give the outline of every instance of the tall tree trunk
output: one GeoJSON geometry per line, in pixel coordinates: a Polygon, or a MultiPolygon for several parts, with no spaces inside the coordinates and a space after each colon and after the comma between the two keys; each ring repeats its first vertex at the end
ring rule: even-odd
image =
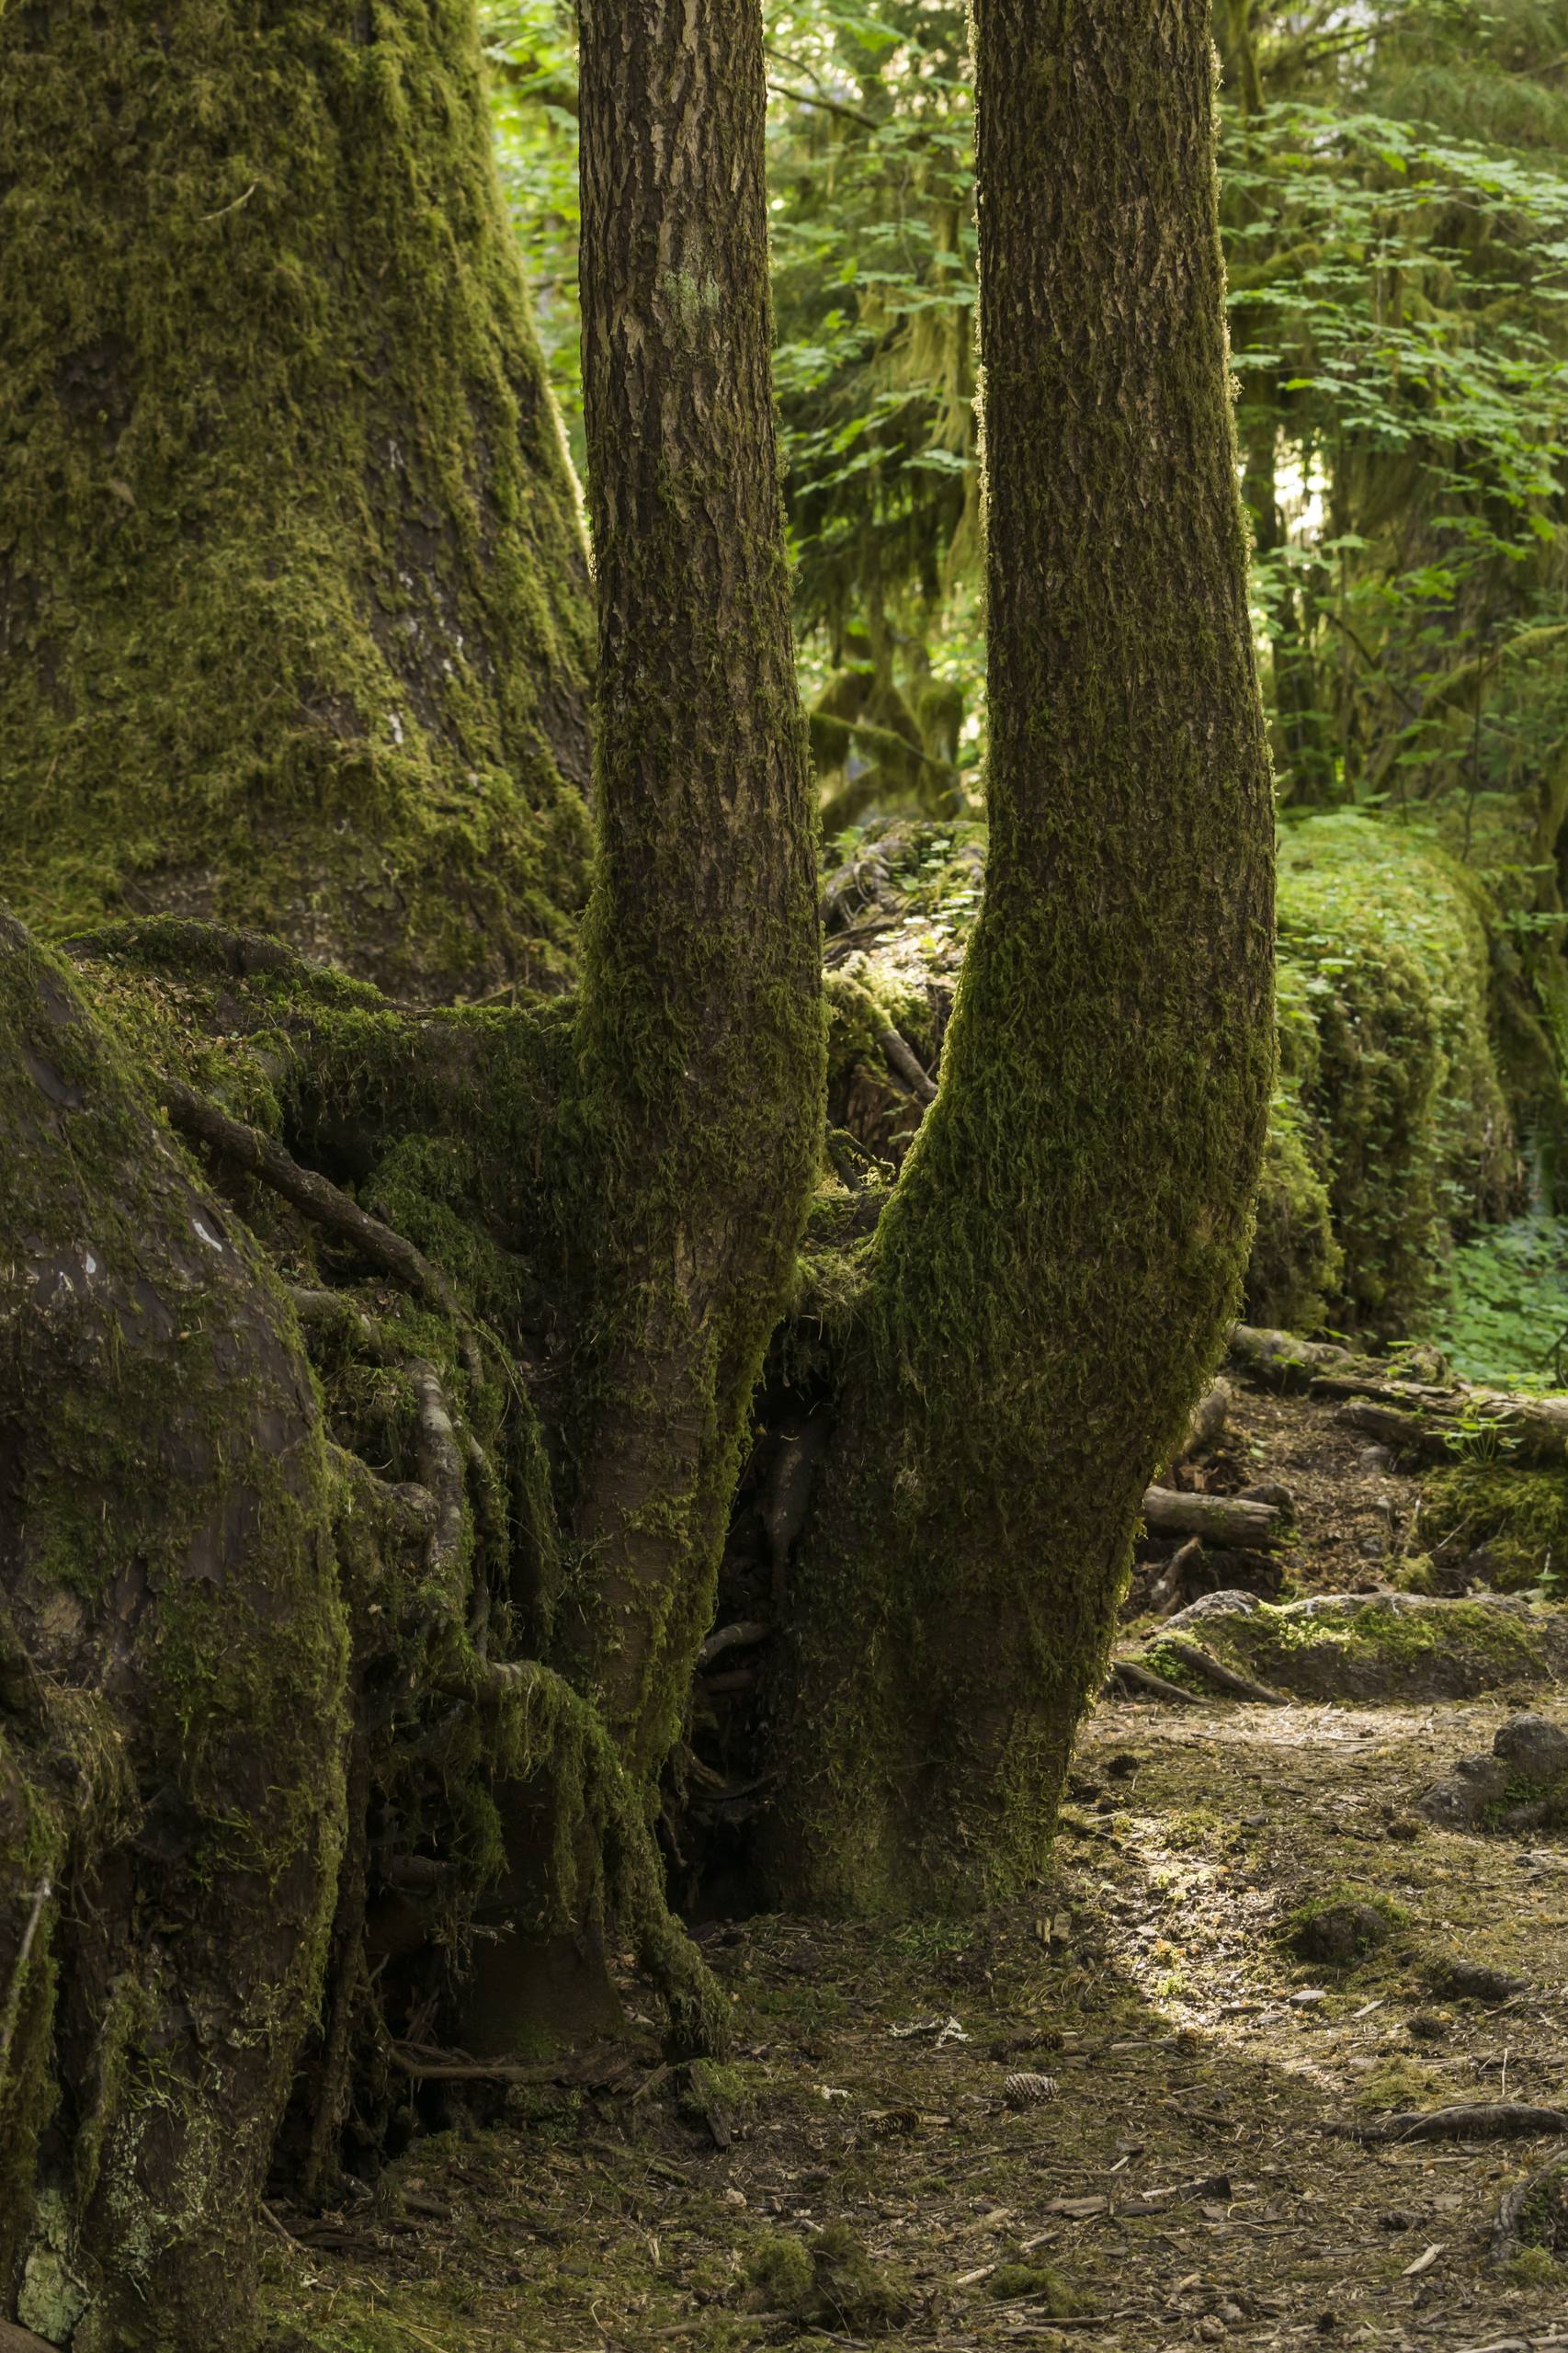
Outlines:
{"type": "Polygon", "coordinates": [[[1044,1861],[1075,1723],[1100,1672],[1145,1483],[1185,1424],[1234,1307],[1246,1251],[1273,1063],[1270,784],[1248,620],[1216,207],[1210,40],[1207,0],[975,0],[984,426],[989,503],[990,867],[932,1108],[881,1225],[861,1329],[790,1604],[792,1672],[773,1866],[782,1886],[814,1904],[868,1909],[973,1903],[1025,1885],[1044,1861]]]}
{"type": "Polygon", "coordinates": [[[60,931],[114,911],[208,914],[279,930],[300,948],[389,984],[442,995],[516,981],[560,984],[587,882],[588,584],[578,505],[489,150],[473,1],[188,1],[108,10],[20,0],[0,11],[0,889],[35,926],[60,931]]]}
{"type": "Polygon", "coordinates": [[[584,1293],[572,1523],[579,1572],[562,1606],[562,1656],[641,1771],[655,1770],[677,1730],[711,1594],[752,1389],[786,1290],[817,1160],[824,1069],[811,769],[795,682],[771,391],[761,18],[757,0],[585,0],[581,9],[585,397],[600,628],[596,768],[602,844],[585,941],[580,1021],[584,1293]]]}
{"type": "Polygon", "coordinates": [[[180,2353],[244,2343],[253,2211],[319,1984],[342,1836],[346,1639],[332,1541],[334,1480],[311,1380],[282,1295],[237,1219],[193,1180],[167,1135],[140,1104],[119,1053],[61,972],[3,915],[0,918],[0,2310],[75,2353],[180,2353]]]}

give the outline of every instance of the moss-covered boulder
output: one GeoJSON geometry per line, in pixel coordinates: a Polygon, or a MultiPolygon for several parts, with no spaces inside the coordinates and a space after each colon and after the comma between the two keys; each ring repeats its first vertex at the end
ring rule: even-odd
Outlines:
{"type": "Polygon", "coordinates": [[[1489,1596],[1453,1602],[1391,1592],[1369,1596],[1324,1596],[1278,1606],[1265,1605],[1247,1593],[1205,1597],[1200,1635],[1207,1649],[1269,1686],[1306,1699],[1399,1699],[1474,1697],[1490,1690],[1545,1685],[1568,1672],[1568,1614],[1514,1597],[1489,1596]]]}
{"type": "Polygon", "coordinates": [[[1278,1002],[1281,1070],[1248,1294],[1255,1319],[1301,1328],[1323,1317],[1398,1335],[1432,1296],[1457,1222],[1499,1216],[1517,1201],[1522,1170],[1500,1057],[1489,944],[1497,919],[1480,881],[1421,831],[1359,813],[1335,811],[1288,825],[1280,846],[1278,1002]]]}

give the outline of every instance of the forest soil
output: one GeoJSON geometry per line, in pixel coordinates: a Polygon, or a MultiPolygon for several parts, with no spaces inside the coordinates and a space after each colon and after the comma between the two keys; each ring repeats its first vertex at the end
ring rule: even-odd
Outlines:
{"type": "MultiPolygon", "coordinates": [[[[1384,2112],[1507,2099],[1551,2106],[1568,2099],[1568,1840],[1439,1831],[1414,1813],[1420,1792],[1526,1703],[1568,1725],[1568,1692],[1515,1686],[1468,1702],[1101,1704],[1083,1730],[1054,1875],[1030,1904],[973,1920],[876,1928],[767,1915],[705,1925],[704,1948],[734,1997],[735,2061],[699,2080],[661,2068],[650,2006],[630,1989],[628,2038],[562,2066],[559,2082],[497,2090],[411,2143],[373,2189],[319,2217],[271,2207],[268,2353],[633,2353],[870,2343],[950,2353],[1010,2345],[1156,2353],[1205,2345],[1526,2349],[1568,2340],[1568,2266],[1542,2253],[1499,2267],[1490,2239],[1499,2202],[1527,2171],[1568,2154],[1563,2139],[1361,2145],[1340,2131],[1384,2112]],[[845,2225],[896,2292],[892,2312],[854,2296],[807,2321],[759,2308],[790,2268],[774,2245],[845,2225]],[[1344,1969],[1298,1961],[1292,1942],[1303,1911],[1343,1901],[1373,1906],[1389,1931],[1375,1951],[1344,1969]],[[1441,1993],[1443,1962],[1455,1958],[1507,1972],[1524,1989],[1490,2004],[1441,1993]],[[1055,2094],[1029,2101],[1017,2073],[1051,2077],[1055,2094]]],[[[1413,1541],[1418,1483],[1386,1467],[1319,1402],[1242,1395],[1212,1480],[1276,1479],[1295,1494],[1301,1540],[1285,1557],[1294,1592],[1376,1588],[1413,1541]]]]}

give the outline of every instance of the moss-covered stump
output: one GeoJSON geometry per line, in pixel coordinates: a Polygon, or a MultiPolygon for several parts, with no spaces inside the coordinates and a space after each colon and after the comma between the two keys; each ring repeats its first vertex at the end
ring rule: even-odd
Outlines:
{"type": "Polygon", "coordinates": [[[55,933],[109,913],[158,908],[267,926],[314,955],[426,995],[476,994],[507,982],[560,984],[586,884],[587,564],[575,494],[492,161],[472,0],[272,10],[180,0],[156,13],[14,6],[0,14],[0,890],[38,929],[55,933]]]}
{"type": "MultiPolygon", "coordinates": [[[[1494,1595],[1457,1601],[1430,1599],[1401,1593],[1324,1596],[1278,1606],[1259,1603],[1251,1594],[1209,1595],[1170,1625],[1264,1684],[1305,1699],[1406,1699],[1473,1697],[1487,1691],[1547,1685],[1568,1672],[1568,1612],[1494,1595]]],[[[1159,1667],[1157,1643],[1147,1655],[1159,1667]]]]}
{"type": "Polygon", "coordinates": [[[288,1302],[238,1220],[203,1187],[139,1099],[127,1063],[54,966],[0,917],[0,1985],[6,1989],[0,2022],[0,2301],[45,2338],[93,2353],[244,2343],[248,2276],[245,2230],[319,1988],[342,1836],[347,1643],[331,1535],[337,1483],[288,1302]]]}

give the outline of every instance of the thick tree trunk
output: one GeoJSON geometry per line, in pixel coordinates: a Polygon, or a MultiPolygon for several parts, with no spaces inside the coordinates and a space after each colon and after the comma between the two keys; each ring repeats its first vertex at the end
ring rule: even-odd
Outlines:
{"type": "Polygon", "coordinates": [[[781,1311],[817,1161],[824,1070],[811,769],[795,684],[771,393],[761,16],[756,0],[585,0],[581,11],[585,392],[600,625],[597,774],[602,837],[578,1019],[585,1210],[574,1535],[582,1566],[562,1608],[562,1657],[642,1772],[656,1768],[678,1728],[711,1594],[752,1389],[768,1336],[781,1311]]]}
{"type": "Polygon", "coordinates": [[[244,2343],[251,2217],[319,1984],[342,1834],[346,1635],[332,1542],[334,1482],[312,1388],[285,1301],[236,1218],[193,1181],[176,1147],[139,1102],[118,1052],[59,969],[0,915],[0,2310],[75,2353],[175,2353],[244,2343]]]}
{"type": "Polygon", "coordinates": [[[35,926],[58,932],[112,912],[170,911],[271,927],[310,954],[425,995],[562,981],[587,882],[588,582],[577,500],[491,159],[472,0],[231,6],[211,0],[105,10],[16,0],[0,21],[0,889],[35,926]]]}
{"type": "Polygon", "coordinates": [[[879,1229],[862,1329],[798,1572],[774,1870],[792,1893],[834,1907],[971,1904],[1025,1885],[1044,1861],[1075,1722],[1098,1683],[1144,1486],[1176,1444],[1220,1349],[1243,1272],[1272,1072],[1271,793],[1247,612],[1216,212],[1211,59],[1207,0],[976,0],[982,326],[989,504],[990,866],[932,1108],[879,1229]]]}

